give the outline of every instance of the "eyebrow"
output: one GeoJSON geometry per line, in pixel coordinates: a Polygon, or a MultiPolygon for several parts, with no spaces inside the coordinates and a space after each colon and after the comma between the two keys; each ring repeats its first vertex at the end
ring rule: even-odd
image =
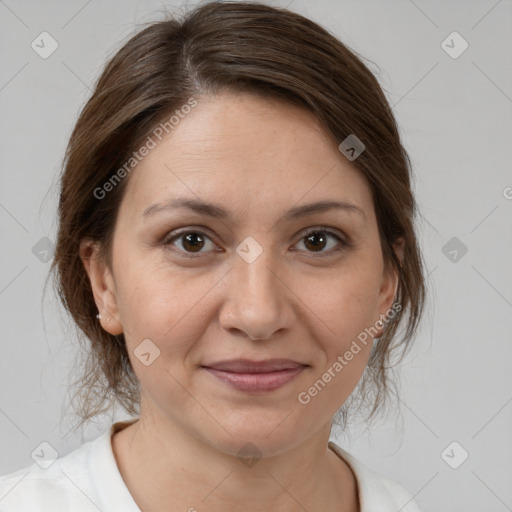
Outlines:
{"type": "MultiPolygon", "coordinates": [[[[145,219],[158,213],[181,208],[185,208],[200,214],[227,221],[232,220],[232,214],[221,205],[203,201],[198,199],[188,198],[175,198],[165,202],[153,204],[145,209],[142,214],[142,218],[145,219]]],[[[324,200],[294,207],[287,211],[283,216],[281,220],[287,221],[302,218],[316,213],[320,213],[335,209],[358,214],[366,222],[368,221],[363,209],[354,204],[343,201],[328,200],[324,200]]]]}

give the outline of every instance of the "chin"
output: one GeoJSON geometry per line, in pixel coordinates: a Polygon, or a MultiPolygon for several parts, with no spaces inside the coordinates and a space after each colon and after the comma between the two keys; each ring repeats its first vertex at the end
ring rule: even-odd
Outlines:
{"type": "Polygon", "coordinates": [[[294,447],[307,437],[307,432],[303,429],[307,427],[306,422],[293,419],[287,415],[291,409],[283,407],[283,412],[273,414],[255,411],[236,416],[232,415],[229,421],[221,421],[222,427],[215,429],[216,436],[212,438],[212,431],[203,432],[203,440],[220,451],[230,455],[241,457],[251,455],[252,451],[254,456],[264,457],[276,456],[294,447]],[[298,425],[302,425],[301,431],[298,430],[298,425]]]}

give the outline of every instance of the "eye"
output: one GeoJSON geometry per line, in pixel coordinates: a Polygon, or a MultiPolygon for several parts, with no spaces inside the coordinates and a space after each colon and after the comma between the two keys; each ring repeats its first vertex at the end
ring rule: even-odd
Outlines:
{"type": "MultiPolygon", "coordinates": [[[[217,252],[222,251],[212,240],[211,238],[202,231],[189,229],[176,233],[163,242],[165,246],[170,246],[182,256],[192,258],[197,257],[202,253],[207,253],[213,251],[217,252]]],[[[328,256],[348,248],[352,245],[346,240],[336,233],[324,227],[316,227],[309,230],[303,234],[301,239],[297,245],[304,244],[306,252],[312,253],[319,257],[328,256]],[[327,247],[328,250],[323,250],[327,247]]]]}
{"type": "Polygon", "coordinates": [[[208,252],[208,244],[210,250],[216,250],[217,246],[206,234],[200,231],[192,230],[185,231],[175,234],[164,242],[165,245],[170,245],[174,247],[178,246],[178,252],[184,253],[188,257],[195,257],[194,253],[208,252]],[[207,250],[203,251],[201,250],[206,247],[207,250]],[[179,248],[180,244],[182,248],[179,248]]]}
{"type": "Polygon", "coordinates": [[[323,227],[319,227],[308,230],[306,233],[304,233],[298,245],[303,243],[307,252],[318,253],[318,256],[327,256],[347,248],[351,245],[339,235],[323,227]],[[329,244],[329,239],[334,240],[334,243],[329,244]],[[324,249],[330,245],[329,250],[324,250],[324,249]]]}

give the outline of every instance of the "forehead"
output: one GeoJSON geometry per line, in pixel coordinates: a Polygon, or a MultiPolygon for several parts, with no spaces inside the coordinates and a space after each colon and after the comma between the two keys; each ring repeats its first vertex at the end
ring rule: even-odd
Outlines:
{"type": "Polygon", "coordinates": [[[298,203],[329,199],[349,201],[358,204],[365,210],[372,208],[370,191],[365,179],[353,165],[338,151],[336,143],[329,138],[311,112],[277,100],[246,94],[224,93],[220,95],[198,99],[198,105],[177,124],[142,160],[132,172],[121,207],[134,218],[151,204],[185,196],[223,204],[228,208],[263,212],[281,206],[285,208],[298,203]]]}

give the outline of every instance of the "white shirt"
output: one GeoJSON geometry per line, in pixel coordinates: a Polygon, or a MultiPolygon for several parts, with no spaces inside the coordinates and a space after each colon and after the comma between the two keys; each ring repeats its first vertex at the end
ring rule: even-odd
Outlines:
{"type": "MultiPolygon", "coordinates": [[[[55,460],[42,458],[39,464],[35,462],[30,466],[0,477],[0,512],[141,512],[132,497],[122,478],[113,453],[111,440],[114,433],[136,420],[113,423],[110,429],[96,439],[83,444],[72,452],[55,460]]],[[[329,441],[328,446],[352,468],[357,480],[361,512],[419,512],[418,507],[407,492],[398,484],[369,469],[333,442],[329,441]]],[[[45,457],[43,448],[40,456],[45,457]]]]}

